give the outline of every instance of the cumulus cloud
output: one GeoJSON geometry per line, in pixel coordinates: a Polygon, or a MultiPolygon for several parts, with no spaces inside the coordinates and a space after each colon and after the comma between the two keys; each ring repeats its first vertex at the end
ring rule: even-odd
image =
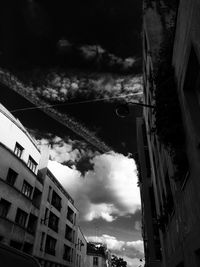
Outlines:
{"type": "Polygon", "coordinates": [[[138,267],[138,264],[141,264],[140,259],[143,258],[144,252],[143,246],[143,242],[142,240],[138,240],[129,242],[121,241],[123,240],[118,240],[116,237],[104,234],[105,235],[99,236],[88,236],[87,239],[90,242],[99,242],[107,245],[108,249],[111,250],[111,253],[123,258],[128,264],[128,266],[136,266],[138,267]]]}
{"type": "MultiPolygon", "coordinates": [[[[107,101],[112,102],[117,101],[118,97],[124,96],[126,95],[128,97],[123,97],[124,101],[130,101],[130,97],[134,101],[142,101],[142,95],[143,91],[142,78],[141,76],[125,75],[116,75],[109,73],[94,73],[69,71],[68,73],[60,71],[54,69],[50,69],[47,73],[40,73],[40,77],[38,80],[38,73],[32,73],[30,78],[30,82],[36,84],[34,89],[38,97],[41,97],[45,100],[49,102],[58,102],[62,103],[71,102],[78,99],[86,100],[91,99],[108,98],[107,101]]],[[[127,58],[124,62],[124,68],[126,68],[135,61],[131,58],[127,58]]]]}
{"type": "Polygon", "coordinates": [[[54,161],[56,161],[71,168],[76,169],[82,173],[84,175],[85,171],[93,168],[93,164],[89,160],[100,153],[95,150],[92,150],[90,146],[83,141],[81,142],[77,140],[73,140],[67,137],[63,139],[57,136],[48,135],[44,138],[40,138],[36,132],[32,131],[31,130],[32,135],[36,136],[40,139],[37,140],[39,148],[43,145],[48,145],[51,147],[50,152],[50,159],[54,161]]]}
{"type": "Polygon", "coordinates": [[[89,161],[93,164],[93,169],[86,172],[83,177],[78,170],[69,168],[68,166],[64,166],[57,162],[53,161],[49,161],[49,167],[64,187],[72,196],[75,200],[76,204],[80,211],[81,218],[82,220],[91,221],[96,218],[102,218],[107,221],[110,222],[119,216],[130,214],[134,214],[139,207],[140,209],[140,199],[139,190],[137,186],[137,175],[136,166],[134,160],[121,154],[112,152],[100,155],[96,155],[89,161]]]}

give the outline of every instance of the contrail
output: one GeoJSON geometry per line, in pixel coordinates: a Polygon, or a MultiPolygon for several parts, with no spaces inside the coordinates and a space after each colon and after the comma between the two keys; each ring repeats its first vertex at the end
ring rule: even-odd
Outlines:
{"type": "Polygon", "coordinates": [[[40,109],[50,117],[62,124],[68,128],[76,134],[81,137],[93,146],[99,151],[105,153],[110,151],[113,149],[108,146],[105,143],[95,136],[95,134],[91,132],[74,119],[66,114],[63,114],[59,112],[54,109],[44,101],[41,100],[35,93],[33,88],[31,87],[26,87],[13,75],[9,73],[2,70],[0,70],[0,82],[5,85],[9,88],[13,90],[20,95],[36,106],[36,107],[40,109]]]}

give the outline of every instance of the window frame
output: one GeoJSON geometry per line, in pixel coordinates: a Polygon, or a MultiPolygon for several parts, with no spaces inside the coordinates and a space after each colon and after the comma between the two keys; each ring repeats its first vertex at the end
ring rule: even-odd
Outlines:
{"type": "Polygon", "coordinates": [[[7,173],[6,182],[10,185],[14,186],[15,183],[18,175],[18,173],[11,168],[9,168],[7,173]]]}
{"type": "Polygon", "coordinates": [[[0,217],[7,218],[7,216],[9,212],[11,205],[11,203],[5,199],[3,198],[1,198],[0,201],[0,217]],[[2,207],[1,205],[3,201],[4,202],[4,204],[7,204],[2,207]]]}
{"type": "Polygon", "coordinates": [[[35,173],[37,168],[37,164],[38,165],[36,161],[29,155],[28,162],[27,163],[27,167],[32,171],[35,173]]]}
{"type": "Polygon", "coordinates": [[[15,218],[15,223],[20,226],[24,228],[26,227],[27,217],[28,219],[28,213],[27,213],[19,208],[17,208],[17,210],[15,218]],[[21,214],[22,215],[24,216],[23,221],[20,217],[21,214]],[[20,215],[19,214],[20,212],[20,215]]]}
{"type": "Polygon", "coordinates": [[[33,186],[32,186],[25,180],[24,179],[21,191],[21,193],[25,196],[30,199],[32,199],[33,186]]]}
{"type": "Polygon", "coordinates": [[[58,232],[59,226],[59,217],[55,215],[51,210],[49,214],[48,226],[49,228],[56,232],[58,232]]]}
{"type": "Polygon", "coordinates": [[[51,236],[47,234],[46,238],[45,247],[45,252],[51,255],[55,256],[56,254],[56,247],[57,239],[56,239],[51,236]]]}
{"type": "Polygon", "coordinates": [[[97,256],[93,256],[93,266],[98,266],[99,264],[99,260],[97,256]]]}
{"type": "Polygon", "coordinates": [[[22,157],[22,156],[24,149],[17,141],[15,144],[14,151],[14,153],[17,157],[21,159],[22,157]]]}

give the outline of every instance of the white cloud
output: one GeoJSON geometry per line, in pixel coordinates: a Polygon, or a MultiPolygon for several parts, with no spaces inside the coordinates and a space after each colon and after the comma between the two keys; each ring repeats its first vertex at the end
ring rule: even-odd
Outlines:
{"type": "Polygon", "coordinates": [[[129,214],[134,214],[137,209],[140,208],[140,197],[139,190],[137,186],[137,179],[136,166],[134,160],[117,153],[111,152],[107,154],[97,155],[93,158],[92,162],[94,165],[94,169],[86,172],[85,176],[81,176],[81,173],[75,169],[71,169],[56,162],[50,161],[49,166],[50,169],[68,192],[70,193],[75,200],[75,202],[80,211],[81,219],[84,220],[90,221],[96,218],[102,218],[109,222],[113,221],[117,216],[121,216],[129,214]]]}

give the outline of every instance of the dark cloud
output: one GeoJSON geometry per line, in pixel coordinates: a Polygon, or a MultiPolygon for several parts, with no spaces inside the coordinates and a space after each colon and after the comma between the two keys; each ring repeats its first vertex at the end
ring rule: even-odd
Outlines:
{"type": "Polygon", "coordinates": [[[135,214],[131,214],[128,216],[120,216],[116,218],[116,220],[109,222],[106,221],[101,218],[97,219],[92,220],[94,221],[81,221],[81,226],[83,230],[87,236],[93,236],[97,235],[100,236],[104,234],[115,236],[116,236],[117,239],[122,240],[129,241],[141,239],[141,230],[139,230],[135,229],[135,224],[136,222],[141,220],[140,217],[140,211],[136,212],[135,214]]]}
{"type": "Polygon", "coordinates": [[[125,5],[123,0],[114,1],[100,0],[95,1],[90,0],[84,1],[79,0],[68,1],[60,0],[59,2],[54,0],[49,1],[45,0],[41,1],[27,1],[23,0],[19,2],[11,0],[1,2],[1,21],[1,37],[3,41],[1,45],[1,50],[7,60],[11,60],[15,58],[22,63],[28,62],[44,64],[53,63],[55,64],[64,60],[69,64],[74,62],[77,66],[82,64],[78,48],[82,45],[100,45],[104,50],[121,58],[126,58],[130,57],[139,58],[141,55],[141,26],[142,4],[140,0],[127,0],[125,5]],[[65,37],[72,46],[65,47],[65,53],[63,58],[62,51],[59,59],[58,47],[59,41],[65,37]]]}

